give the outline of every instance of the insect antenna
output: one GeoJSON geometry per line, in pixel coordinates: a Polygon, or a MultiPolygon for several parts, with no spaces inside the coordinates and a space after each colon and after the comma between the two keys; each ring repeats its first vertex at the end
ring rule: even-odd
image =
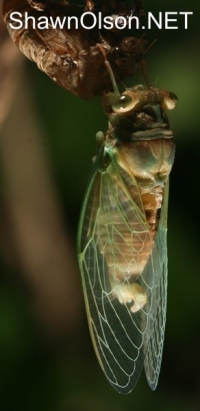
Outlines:
{"type": "Polygon", "coordinates": [[[142,59],[140,65],[141,65],[142,73],[146,83],[148,89],[149,87],[150,89],[150,83],[147,67],[146,60],[144,59],[142,59]]]}
{"type": "MultiPolygon", "coordinates": [[[[147,87],[148,88],[150,88],[150,83],[147,67],[146,61],[143,57],[140,63],[141,68],[142,70],[143,76],[145,80],[147,87]]],[[[145,55],[151,48],[156,41],[156,40],[157,39],[153,40],[151,44],[149,46],[144,52],[145,55]]]]}

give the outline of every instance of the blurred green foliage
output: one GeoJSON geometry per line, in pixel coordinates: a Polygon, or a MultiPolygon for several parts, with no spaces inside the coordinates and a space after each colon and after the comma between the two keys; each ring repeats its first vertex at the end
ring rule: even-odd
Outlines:
{"type": "MultiPolygon", "coordinates": [[[[200,80],[199,29],[200,4],[195,1],[168,0],[167,2],[154,2],[146,0],[145,7],[156,15],[157,11],[193,11],[194,15],[190,17],[188,30],[163,30],[153,29],[145,34],[150,43],[156,38],[156,42],[145,56],[150,77],[152,83],[175,92],[179,98],[179,104],[170,117],[177,147],[175,163],[171,176],[169,211],[169,233],[168,237],[169,271],[169,291],[166,336],[163,361],[159,386],[154,394],[149,390],[142,376],[134,392],[126,397],[118,395],[108,384],[99,367],[92,349],[85,319],[83,327],[67,337],[67,341],[56,342],[51,340],[40,327],[31,313],[27,297],[22,284],[7,273],[8,268],[1,263],[0,306],[0,408],[5,411],[108,411],[150,410],[175,411],[196,411],[200,409],[200,357],[199,353],[200,337],[200,297],[199,207],[200,146],[199,133],[200,126],[199,105],[200,80]]],[[[26,74],[30,83],[30,91],[34,96],[35,107],[44,132],[44,143],[53,165],[53,174],[65,211],[65,217],[70,227],[75,248],[75,236],[81,204],[91,168],[91,161],[95,148],[95,133],[99,130],[106,130],[107,120],[102,111],[100,98],[96,98],[89,103],[71,95],[57,86],[31,63],[27,62],[26,74]]],[[[144,82],[139,70],[134,78],[127,80],[126,85],[144,82]]]]}

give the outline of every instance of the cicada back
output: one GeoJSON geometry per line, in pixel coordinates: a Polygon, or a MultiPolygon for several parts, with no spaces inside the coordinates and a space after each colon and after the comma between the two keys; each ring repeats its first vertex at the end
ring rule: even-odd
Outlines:
{"type": "Polygon", "coordinates": [[[103,101],[104,108],[109,118],[109,125],[95,162],[93,173],[84,201],[80,221],[78,237],[78,255],[90,331],[95,351],[100,364],[111,385],[121,393],[127,394],[133,389],[144,366],[148,383],[152,390],[156,388],[159,376],[163,347],[166,313],[167,285],[167,215],[169,175],[174,161],[174,149],[173,137],[165,111],[174,107],[177,99],[173,93],[160,89],[137,86],[127,90],[120,95],[114,83],[115,92],[104,96],[103,101]]]}

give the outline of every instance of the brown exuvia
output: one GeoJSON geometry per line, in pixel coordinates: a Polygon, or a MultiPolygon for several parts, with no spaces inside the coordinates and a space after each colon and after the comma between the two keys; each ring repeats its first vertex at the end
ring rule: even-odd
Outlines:
{"type": "Polygon", "coordinates": [[[87,0],[85,7],[76,7],[65,1],[56,2],[51,0],[4,0],[3,7],[4,18],[13,41],[28,58],[36,63],[39,68],[58,84],[77,96],[87,100],[91,99],[96,95],[100,95],[112,89],[110,77],[104,63],[104,59],[97,44],[101,44],[107,54],[107,58],[111,65],[117,82],[134,73],[143,58],[145,46],[144,38],[128,37],[124,36],[121,29],[99,29],[98,24],[91,29],[87,29],[80,25],[76,27],[75,20],[69,27],[66,21],[62,28],[58,25],[53,28],[52,22],[59,18],[62,23],[64,19],[75,16],[78,20],[85,11],[84,25],[91,26],[91,11],[97,17],[101,14],[103,18],[107,16],[114,21],[117,17],[126,19],[130,16],[134,16],[140,19],[144,13],[142,8],[141,1],[137,0],[135,9],[126,8],[124,1],[109,1],[101,3],[101,8],[97,8],[92,1],[87,0]],[[48,19],[48,27],[44,23],[44,18],[48,19]],[[31,17],[25,26],[26,17],[31,17]],[[12,19],[14,11],[15,23],[12,19]],[[21,24],[18,22],[21,17],[21,24]],[[41,22],[43,17],[43,27],[41,22]]]}

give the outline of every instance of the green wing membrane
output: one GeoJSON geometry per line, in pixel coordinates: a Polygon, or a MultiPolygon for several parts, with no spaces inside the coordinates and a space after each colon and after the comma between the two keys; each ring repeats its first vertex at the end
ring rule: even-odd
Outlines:
{"type": "Polygon", "coordinates": [[[167,226],[168,204],[169,182],[169,178],[165,187],[160,222],[155,240],[157,252],[159,256],[158,286],[153,289],[154,296],[153,297],[154,304],[149,319],[149,331],[150,339],[148,343],[147,353],[145,357],[144,366],[147,380],[149,385],[152,390],[155,390],[158,382],[162,358],[165,328],[166,317],[167,295],[168,272],[167,265],[167,226]]]}
{"type": "Polygon", "coordinates": [[[164,217],[162,217],[155,243],[151,238],[138,187],[134,178],[123,165],[123,161],[118,161],[112,151],[106,153],[102,150],[97,160],[94,173],[86,195],[80,220],[78,240],[78,254],[89,326],[93,343],[98,360],[106,376],[113,387],[120,393],[129,393],[135,386],[144,365],[148,383],[153,390],[156,386],[159,374],[164,334],[166,303],[167,262],[166,257],[166,229],[162,226],[164,217]]]}

